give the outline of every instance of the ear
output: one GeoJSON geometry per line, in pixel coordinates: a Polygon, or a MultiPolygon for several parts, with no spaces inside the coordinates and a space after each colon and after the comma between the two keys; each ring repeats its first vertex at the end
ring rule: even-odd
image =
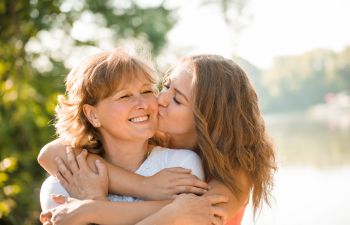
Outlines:
{"type": "Polygon", "coordinates": [[[84,114],[89,121],[93,126],[97,128],[101,126],[100,120],[99,122],[96,111],[96,108],[93,106],[88,104],[84,104],[83,106],[83,110],[84,114]]]}

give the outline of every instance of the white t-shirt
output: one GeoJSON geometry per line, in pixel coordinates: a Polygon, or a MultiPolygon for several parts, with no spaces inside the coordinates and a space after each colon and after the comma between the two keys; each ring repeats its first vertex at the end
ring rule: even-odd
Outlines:
{"type": "MultiPolygon", "coordinates": [[[[151,176],[162,170],[162,169],[174,167],[181,167],[193,170],[192,171],[192,174],[198,177],[199,179],[204,180],[204,172],[202,167],[201,160],[197,154],[192,151],[188,150],[180,149],[170,149],[157,146],[153,148],[151,153],[148,157],[135,172],[143,176],[151,176]]],[[[56,178],[51,176],[46,179],[42,185],[40,193],[40,199],[41,207],[43,211],[56,207],[58,205],[51,199],[50,195],[55,194],[60,194],[65,196],[69,196],[68,192],[64,188],[59,182],[56,178]]],[[[111,194],[107,197],[112,201],[122,201],[126,202],[139,201],[141,200],[134,197],[126,196],[120,196],[111,194]]]]}

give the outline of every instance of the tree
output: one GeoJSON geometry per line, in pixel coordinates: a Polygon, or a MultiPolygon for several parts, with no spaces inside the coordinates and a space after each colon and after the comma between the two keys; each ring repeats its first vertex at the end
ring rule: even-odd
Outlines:
{"type": "Polygon", "coordinates": [[[350,92],[350,48],[346,47],[342,52],[338,53],[328,50],[315,50],[296,56],[284,56],[276,58],[272,67],[263,72],[263,79],[266,87],[270,90],[271,98],[268,99],[267,111],[278,111],[305,110],[311,106],[317,104],[324,102],[324,98],[327,93],[334,92],[350,92]]]}
{"type": "Polygon", "coordinates": [[[65,58],[75,50],[84,47],[100,45],[99,40],[93,37],[81,39],[72,35],[77,22],[82,21],[83,17],[90,16],[100,30],[95,32],[109,31],[112,43],[128,39],[139,40],[155,54],[159,53],[166,41],[166,33],[171,29],[175,22],[175,18],[169,10],[165,8],[163,4],[153,7],[144,8],[130,0],[127,5],[117,6],[114,1],[94,1],[90,0],[80,1],[50,0],[0,0],[0,125],[0,214],[1,224],[39,224],[38,217],[40,210],[38,203],[38,191],[44,176],[44,171],[36,164],[36,158],[39,150],[44,144],[53,139],[55,133],[52,126],[48,126],[53,118],[53,112],[57,96],[64,91],[63,79],[68,70],[65,65],[65,58]],[[51,36],[60,36],[64,47],[70,46],[70,51],[65,52],[61,49],[51,49],[44,45],[45,37],[51,36]]]}
{"type": "MultiPolygon", "coordinates": [[[[38,204],[38,194],[40,185],[44,177],[43,170],[38,166],[36,159],[39,149],[46,143],[55,137],[55,130],[51,127],[57,96],[64,92],[64,78],[72,64],[71,55],[77,53],[81,55],[97,48],[109,48],[125,42],[140,46],[155,55],[159,54],[166,43],[166,34],[173,26],[177,20],[174,10],[167,9],[164,5],[166,1],[160,1],[158,5],[150,7],[141,6],[137,0],[127,1],[108,0],[104,1],[86,0],[77,1],[67,0],[0,0],[0,129],[0,214],[1,224],[39,224],[38,219],[40,208],[38,204]]],[[[232,15],[238,15],[244,7],[246,0],[223,0],[218,2],[202,0],[214,4],[218,4],[221,8],[227,22],[232,22],[232,15]]]]}

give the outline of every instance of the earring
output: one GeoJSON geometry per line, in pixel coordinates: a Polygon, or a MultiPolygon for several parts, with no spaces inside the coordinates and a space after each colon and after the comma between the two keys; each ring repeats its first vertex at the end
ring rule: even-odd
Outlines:
{"type": "Polygon", "coordinates": [[[100,123],[98,122],[96,122],[92,125],[95,125],[93,126],[97,128],[100,127],[100,123]]]}

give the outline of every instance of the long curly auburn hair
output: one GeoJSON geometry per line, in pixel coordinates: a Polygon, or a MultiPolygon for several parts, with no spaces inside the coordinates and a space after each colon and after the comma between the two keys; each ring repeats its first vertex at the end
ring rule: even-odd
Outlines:
{"type": "Polygon", "coordinates": [[[273,185],[273,174],[276,168],[274,148],[266,133],[265,126],[258,104],[258,97],[246,74],[243,69],[231,60],[217,55],[197,55],[182,59],[182,63],[190,67],[194,75],[193,106],[195,127],[197,133],[199,153],[202,159],[205,172],[208,177],[214,178],[224,183],[234,194],[238,194],[242,191],[238,181],[238,171],[242,172],[248,179],[251,186],[253,207],[255,213],[264,200],[268,205],[271,190],[273,185]]]}

